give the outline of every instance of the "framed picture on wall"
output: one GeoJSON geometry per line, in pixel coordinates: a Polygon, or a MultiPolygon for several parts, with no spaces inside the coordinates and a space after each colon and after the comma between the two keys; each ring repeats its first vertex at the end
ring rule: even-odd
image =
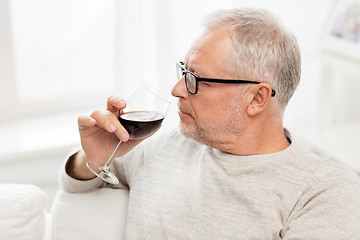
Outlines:
{"type": "Polygon", "coordinates": [[[328,18],[326,24],[322,38],[323,49],[327,52],[337,53],[350,58],[360,61],[360,0],[336,0],[334,2],[328,18]]]}

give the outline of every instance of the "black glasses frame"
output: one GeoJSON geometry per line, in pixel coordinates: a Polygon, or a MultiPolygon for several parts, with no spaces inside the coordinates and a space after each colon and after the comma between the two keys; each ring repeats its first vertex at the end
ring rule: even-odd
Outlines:
{"type": "MultiPolygon", "coordinates": [[[[257,84],[261,83],[260,81],[242,80],[223,79],[211,78],[203,78],[196,76],[196,74],[185,69],[185,65],[184,63],[180,61],[181,62],[177,62],[177,66],[181,71],[181,77],[185,75],[185,84],[187,89],[189,93],[194,94],[198,93],[198,88],[199,82],[203,81],[204,82],[222,83],[231,84],[257,84]],[[192,91],[189,87],[189,78],[186,74],[191,74],[195,79],[196,83],[195,84],[195,91],[192,91]]],[[[276,91],[272,89],[271,97],[275,97],[276,91]]]]}

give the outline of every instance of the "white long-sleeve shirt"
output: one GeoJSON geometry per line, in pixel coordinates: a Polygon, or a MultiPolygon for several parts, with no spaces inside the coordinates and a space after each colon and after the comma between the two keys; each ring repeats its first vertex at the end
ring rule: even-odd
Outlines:
{"type": "MultiPolygon", "coordinates": [[[[271,239],[306,240],[324,239],[329,240],[353,240],[360,239],[360,179],[355,173],[335,162],[320,158],[313,154],[300,150],[294,142],[285,150],[270,154],[247,156],[232,155],[206,146],[184,137],[175,131],[159,138],[152,137],[138,146],[125,156],[115,161],[111,167],[120,180],[119,185],[111,187],[130,188],[130,193],[126,235],[127,239],[197,239],[232,239],[267,240],[271,239]]],[[[71,192],[84,192],[108,185],[97,178],[87,181],[78,181],[68,176],[63,168],[60,179],[62,188],[71,192]]]]}

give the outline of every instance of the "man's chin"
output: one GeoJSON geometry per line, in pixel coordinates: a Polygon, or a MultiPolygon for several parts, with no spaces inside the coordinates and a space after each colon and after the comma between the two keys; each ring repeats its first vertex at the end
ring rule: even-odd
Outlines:
{"type": "Polygon", "coordinates": [[[187,138],[190,138],[202,144],[212,147],[213,144],[211,144],[212,140],[210,138],[206,137],[198,127],[188,126],[182,123],[180,123],[180,133],[187,138]]]}
{"type": "Polygon", "coordinates": [[[180,130],[180,133],[184,136],[188,138],[192,138],[192,137],[194,134],[195,129],[185,125],[185,124],[180,122],[179,126],[180,130]]]}
{"type": "Polygon", "coordinates": [[[195,126],[190,126],[180,122],[180,133],[184,136],[188,138],[190,138],[200,143],[208,146],[213,148],[217,148],[222,145],[228,143],[228,138],[230,134],[229,132],[224,130],[220,130],[220,128],[203,127],[195,126]]]}
{"type": "Polygon", "coordinates": [[[199,131],[196,127],[192,126],[185,125],[185,124],[180,122],[180,133],[184,136],[188,138],[190,138],[196,141],[200,142],[202,141],[198,141],[201,139],[199,131]]]}

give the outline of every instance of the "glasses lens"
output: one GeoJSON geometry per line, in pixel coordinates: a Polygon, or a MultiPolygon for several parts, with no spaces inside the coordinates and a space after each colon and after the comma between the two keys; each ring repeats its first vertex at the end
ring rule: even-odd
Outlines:
{"type": "Polygon", "coordinates": [[[196,77],[192,74],[190,72],[186,72],[185,76],[186,82],[186,86],[189,92],[194,94],[196,91],[196,77]]]}
{"type": "Polygon", "coordinates": [[[177,63],[176,66],[176,74],[177,80],[180,80],[183,76],[183,70],[179,63],[177,63]]]}

